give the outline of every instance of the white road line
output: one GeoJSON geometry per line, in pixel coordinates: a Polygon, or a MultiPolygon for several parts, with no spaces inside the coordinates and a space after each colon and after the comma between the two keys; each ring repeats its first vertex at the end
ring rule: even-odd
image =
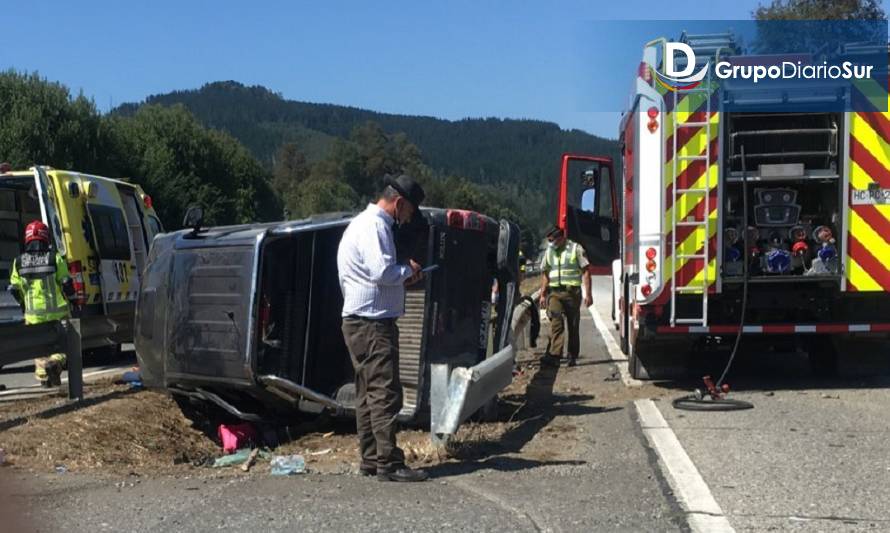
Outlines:
{"type": "Polygon", "coordinates": [[[735,532],[711,493],[709,488],[654,402],[646,398],[633,402],[638,413],[642,431],[660,459],[662,469],[666,471],[667,477],[680,503],[687,512],[687,519],[692,530],[696,532],[735,532]]]}
{"type": "MultiPolygon", "coordinates": [[[[11,388],[0,392],[0,398],[7,396],[29,395],[38,395],[58,392],[56,389],[46,389],[37,384],[27,385],[11,388]]],[[[107,375],[122,374],[128,371],[133,366],[127,366],[87,372],[82,375],[85,381],[90,378],[95,378],[107,375]]],[[[67,377],[61,380],[63,384],[69,382],[67,377]]]]}
{"type": "Polygon", "coordinates": [[[628,387],[638,387],[642,385],[642,382],[631,377],[628,368],[628,361],[615,341],[608,325],[605,320],[601,317],[595,306],[591,306],[588,310],[593,318],[594,323],[602,338],[605,344],[610,357],[615,363],[617,367],[623,383],[628,387]]]}

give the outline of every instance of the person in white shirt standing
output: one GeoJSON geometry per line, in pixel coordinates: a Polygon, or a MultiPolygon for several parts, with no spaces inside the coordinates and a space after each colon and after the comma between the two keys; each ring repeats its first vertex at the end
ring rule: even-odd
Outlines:
{"type": "Polygon", "coordinates": [[[378,200],[353,219],[346,229],[339,245],[337,259],[339,280],[344,300],[342,315],[342,333],[355,370],[356,401],[355,405],[357,429],[361,456],[360,473],[370,476],[376,475],[379,481],[423,481],[429,476],[425,471],[409,469],[404,462],[404,453],[396,444],[396,418],[402,406],[402,391],[399,375],[399,343],[396,319],[404,314],[405,287],[422,279],[421,265],[410,259],[407,264],[398,264],[392,225],[408,223],[417,211],[426,194],[411,176],[402,175],[397,178],[384,177],[385,187],[378,200]]]}

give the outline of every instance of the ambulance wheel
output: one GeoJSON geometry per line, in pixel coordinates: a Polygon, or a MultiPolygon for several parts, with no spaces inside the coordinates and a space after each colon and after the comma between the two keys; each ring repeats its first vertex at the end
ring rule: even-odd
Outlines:
{"type": "Polygon", "coordinates": [[[833,377],[837,375],[838,367],[838,353],[832,337],[820,335],[809,337],[806,342],[806,346],[810,367],[813,374],[818,377],[833,377]]]}

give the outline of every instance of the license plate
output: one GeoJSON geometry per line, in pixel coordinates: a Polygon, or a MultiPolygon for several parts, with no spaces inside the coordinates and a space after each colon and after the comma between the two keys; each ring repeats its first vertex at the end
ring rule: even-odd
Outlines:
{"type": "Polygon", "coordinates": [[[890,189],[886,188],[881,189],[869,189],[865,190],[859,189],[855,189],[851,191],[851,205],[890,205],[890,189]]]}

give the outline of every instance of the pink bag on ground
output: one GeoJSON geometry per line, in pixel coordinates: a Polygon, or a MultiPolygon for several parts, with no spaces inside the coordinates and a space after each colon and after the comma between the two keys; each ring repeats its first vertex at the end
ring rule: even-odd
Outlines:
{"type": "Polygon", "coordinates": [[[218,428],[218,435],[222,444],[224,452],[228,454],[232,453],[239,449],[248,447],[250,443],[255,443],[257,435],[256,431],[252,425],[248,423],[241,423],[237,424],[220,424],[218,428]]]}

